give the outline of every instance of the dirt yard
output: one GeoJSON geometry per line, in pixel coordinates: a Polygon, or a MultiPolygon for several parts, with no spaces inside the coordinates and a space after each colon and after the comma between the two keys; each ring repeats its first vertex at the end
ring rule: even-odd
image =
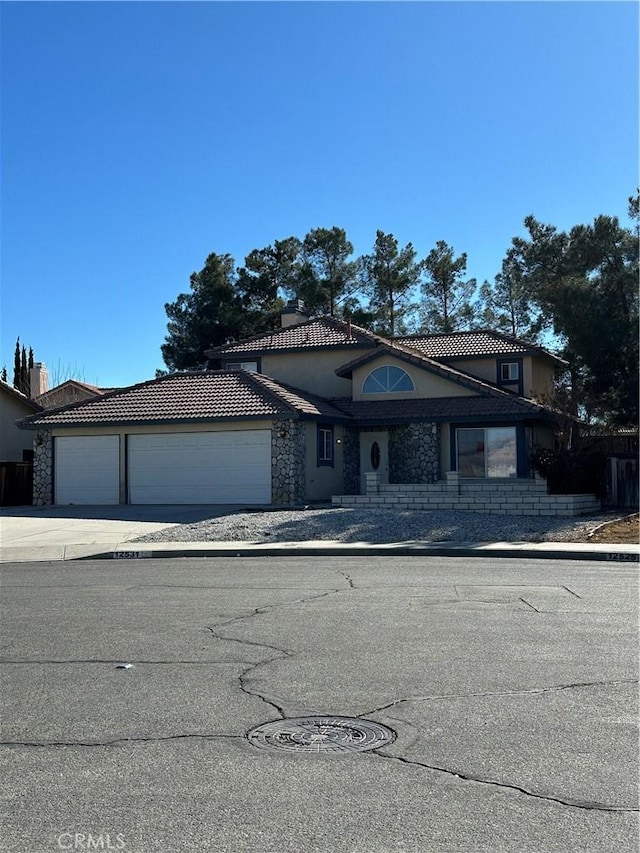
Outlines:
{"type": "Polygon", "coordinates": [[[640,521],[638,513],[610,522],[596,530],[592,536],[585,538],[585,542],[594,542],[612,544],[640,543],[640,521]]]}

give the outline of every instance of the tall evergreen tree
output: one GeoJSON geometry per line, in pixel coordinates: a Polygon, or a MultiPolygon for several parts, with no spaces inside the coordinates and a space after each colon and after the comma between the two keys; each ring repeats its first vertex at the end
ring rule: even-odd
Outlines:
{"type": "Polygon", "coordinates": [[[363,291],[369,296],[369,309],[375,319],[374,328],[380,333],[392,336],[406,331],[404,321],[412,306],[412,299],[419,280],[420,266],[416,261],[416,253],[411,242],[400,250],[397,239],[392,234],[377,230],[373,252],[362,257],[359,262],[360,273],[363,284],[363,291]]]}
{"type": "Polygon", "coordinates": [[[21,353],[20,376],[20,391],[27,396],[30,396],[29,389],[30,385],[26,350],[24,346],[22,346],[21,353]]]}
{"type": "Polygon", "coordinates": [[[280,310],[284,307],[283,294],[296,290],[299,274],[301,243],[296,237],[290,237],[283,240],[276,240],[273,244],[261,249],[254,249],[245,257],[245,267],[239,268],[236,286],[244,308],[251,316],[248,321],[256,334],[276,325],[280,310]]]}
{"type": "Polygon", "coordinates": [[[638,424],[638,320],[639,316],[638,291],[639,251],[638,240],[631,230],[622,228],[616,217],[598,216],[591,225],[577,225],[568,232],[562,232],[529,216],[524,220],[530,238],[513,238],[512,250],[522,268],[529,291],[539,307],[547,328],[554,332],[564,343],[563,355],[569,361],[572,374],[580,385],[584,411],[591,411],[597,420],[612,425],[638,424]]]}
{"type": "Polygon", "coordinates": [[[13,386],[19,390],[21,383],[21,368],[20,345],[20,341],[19,336],[16,341],[14,357],[13,386]]]}
{"type": "Polygon", "coordinates": [[[472,328],[489,328],[534,342],[539,338],[541,327],[544,323],[540,310],[536,305],[529,292],[522,268],[511,250],[502,262],[501,272],[496,275],[493,285],[486,281],[480,286],[478,298],[474,305],[472,328]]]}
{"type": "Polygon", "coordinates": [[[8,379],[7,369],[6,366],[3,366],[1,371],[0,372],[0,378],[3,382],[7,383],[8,379]]]}
{"type": "Polygon", "coordinates": [[[470,326],[473,318],[472,298],[476,288],[476,279],[465,280],[467,261],[466,252],[455,258],[453,248],[441,239],[428,254],[422,265],[425,273],[425,280],[422,287],[423,297],[421,312],[424,328],[430,332],[450,333],[470,326]]]}
{"type": "Polygon", "coordinates": [[[345,230],[334,226],[330,229],[324,228],[313,229],[305,236],[302,246],[303,261],[299,269],[299,276],[295,294],[290,294],[302,299],[310,313],[322,313],[336,316],[341,314],[340,303],[354,292],[356,264],[348,259],[353,253],[353,246],[347,238],[345,230]]]}
{"type": "Polygon", "coordinates": [[[221,255],[212,252],[207,258],[203,269],[190,275],[190,293],[181,293],[174,302],[165,304],[168,321],[166,338],[161,350],[165,364],[171,371],[200,369],[206,365],[207,359],[203,352],[209,347],[221,345],[230,337],[236,338],[248,333],[243,323],[242,302],[236,290],[236,277],[233,258],[229,254],[221,255]]]}

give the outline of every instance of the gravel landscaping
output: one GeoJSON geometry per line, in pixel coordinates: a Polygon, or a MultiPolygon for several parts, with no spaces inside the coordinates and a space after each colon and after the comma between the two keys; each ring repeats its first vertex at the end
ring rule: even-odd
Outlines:
{"type": "Polygon", "coordinates": [[[593,530],[616,516],[603,514],[576,518],[500,516],[473,512],[389,510],[350,508],[326,508],[266,511],[240,511],[194,523],[178,525],[138,538],[138,542],[178,541],[183,542],[231,541],[268,542],[323,540],[383,543],[418,540],[432,542],[528,541],[533,542],[553,541],[584,542],[593,530]]]}

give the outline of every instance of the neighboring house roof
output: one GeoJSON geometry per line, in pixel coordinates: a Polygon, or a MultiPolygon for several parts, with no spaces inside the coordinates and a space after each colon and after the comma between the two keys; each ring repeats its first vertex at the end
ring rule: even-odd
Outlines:
{"type": "Polygon", "coordinates": [[[0,390],[17,401],[29,408],[34,412],[39,412],[43,409],[39,404],[32,400],[12,386],[0,379],[0,390]]]}
{"type": "Polygon", "coordinates": [[[518,420],[529,418],[550,418],[554,416],[550,410],[512,394],[497,397],[476,396],[404,399],[400,401],[395,400],[355,401],[348,399],[332,400],[333,404],[363,425],[408,422],[419,420],[438,421],[471,421],[483,418],[518,420]]]}
{"type": "MultiPolygon", "coordinates": [[[[47,408],[50,401],[65,395],[76,395],[76,400],[67,400],[67,402],[76,402],[80,399],[79,394],[84,395],[84,398],[103,394],[116,389],[110,388],[103,388],[96,386],[74,379],[69,379],[49,389],[36,397],[35,399],[43,408],[47,408]]],[[[57,405],[54,401],[53,406],[57,405]]]]}
{"type": "Polygon", "coordinates": [[[490,330],[468,331],[445,334],[413,335],[394,338],[395,342],[417,350],[428,357],[437,359],[474,358],[530,354],[547,357],[564,366],[568,363],[542,347],[512,336],[490,330]]]}
{"type": "Polygon", "coordinates": [[[112,392],[77,403],[54,409],[24,419],[19,423],[23,428],[107,425],[141,423],[204,422],[216,419],[280,418],[289,417],[346,420],[345,414],[325,400],[307,392],[285,386],[259,374],[239,370],[229,371],[208,371],[173,374],[112,392]]]}
{"type": "Polygon", "coordinates": [[[279,351],[292,351],[324,348],[349,347],[356,348],[375,345],[383,339],[355,325],[330,317],[320,317],[309,321],[276,330],[269,333],[255,336],[207,350],[204,355],[213,359],[231,355],[256,355],[279,351]]]}

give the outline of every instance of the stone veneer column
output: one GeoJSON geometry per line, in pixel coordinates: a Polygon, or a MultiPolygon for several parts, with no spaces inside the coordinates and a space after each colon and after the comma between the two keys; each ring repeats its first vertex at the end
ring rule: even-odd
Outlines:
{"type": "Polygon", "coordinates": [[[278,505],[292,505],[304,503],[305,493],[306,453],[305,426],[303,422],[292,420],[274,422],[272,429],[272,503],[278,505]]]}
{"type": "Polygon", "coordinates": [[[360,433],[357,428],[345,427],[343,434],[343,494],[352,495],[358,495],[360,492],[360,433]]]}
{"type": "Polygon", "coordinates": [[[399,484],[433,483],[440,479],[440,425],[433,423],[415,423],[389,428],[389,482],[399,484]]]}
{"type": "Polygon", "coordinates": [[[51,430],[45,429],[36,430],[34,441],[33,480],[33,506],[47,506],[53,504],[53,443],[51,430]]]}

